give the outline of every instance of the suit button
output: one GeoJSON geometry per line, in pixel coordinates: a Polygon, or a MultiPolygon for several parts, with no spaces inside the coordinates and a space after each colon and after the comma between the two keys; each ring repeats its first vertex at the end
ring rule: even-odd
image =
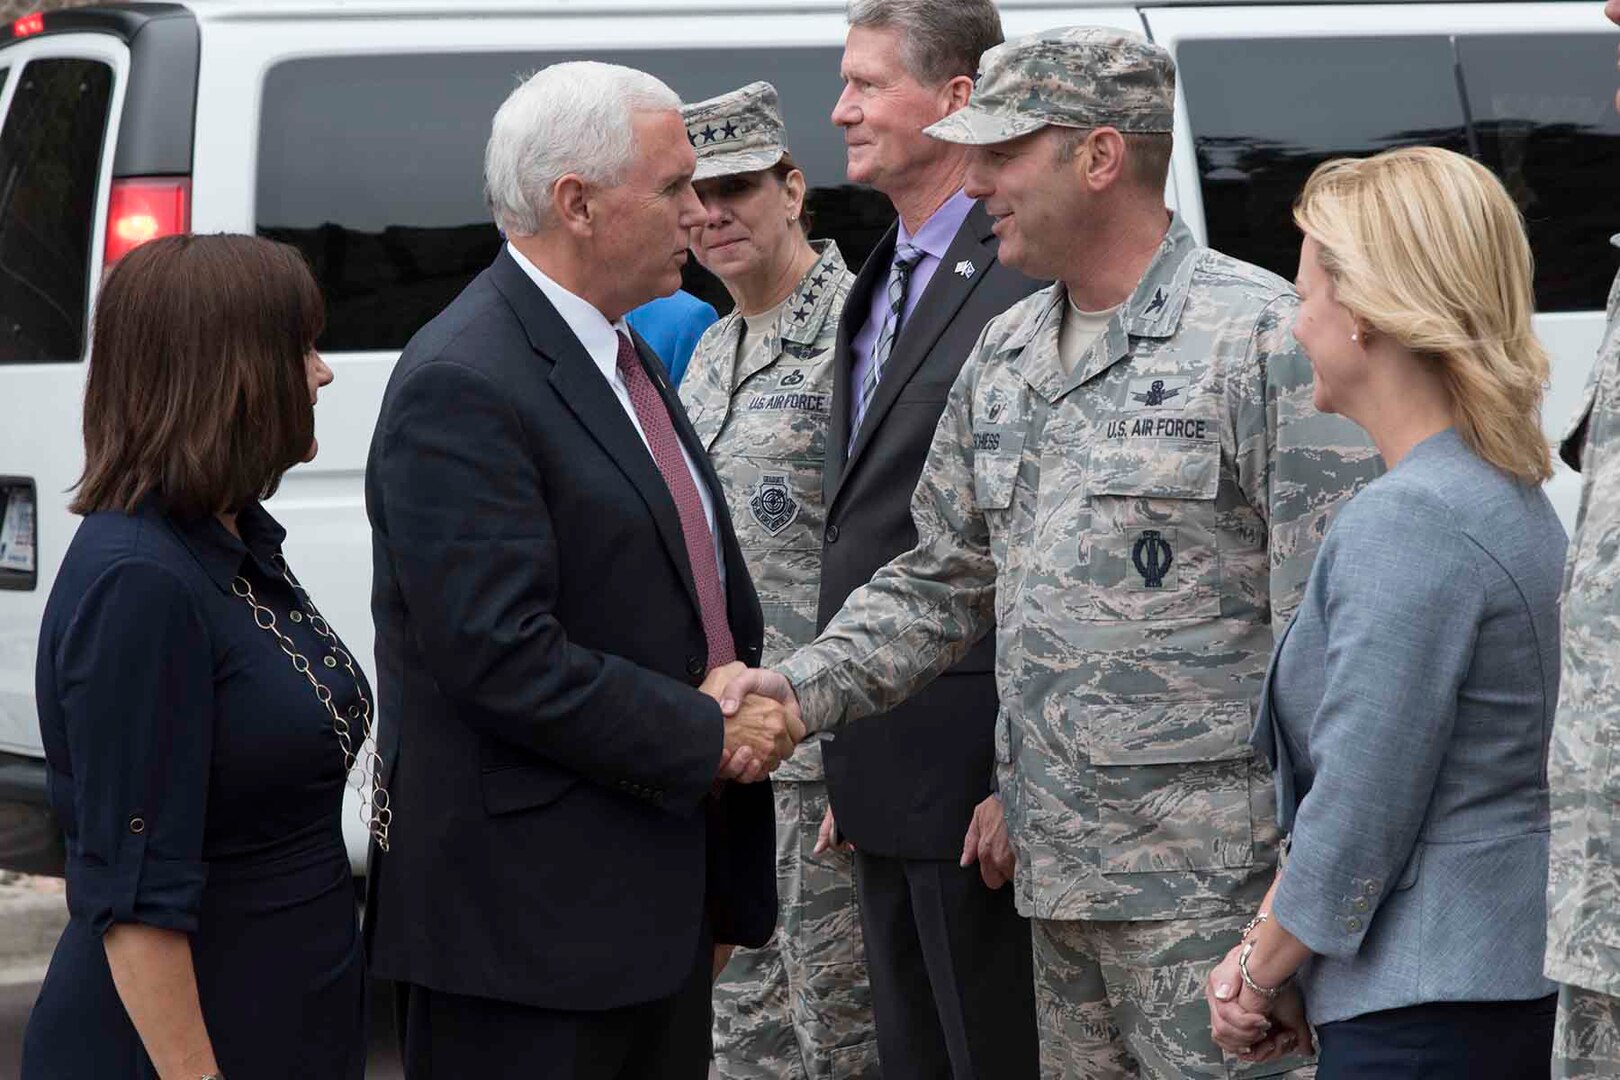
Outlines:
{"type": "Polygon", "coordinates": [[[693,677],[698,677],[704,674],[705,664],[703,658],[696,656],[688,657],[686,669],[689,675],[693,677]]]}
{"type": "Polygon", "coordinates": [[[1368,909],[1368,900],[1364,897],[1359,897],[1354,901],[1353,908],[1358,912],[1366,912],[1368,909]]]}
{"type": "Polygon", "coordinates": [[[1376,879],[1369,879],[1366,883],[1367,887],[1368,893],[1375,896],[1380,890],[1382,886],[1381,880],[1376,879]]]}
{"type": "Polygon", "coordinates": [[[826,543],[836,543],[839,535],[839,530],[836,524],[829,524],[826,528],[824,534],[824,539],[826,543]]]}
{"type": "Polygon", "coordinates": [[[1346,920],[1345,925],[1347,930],[1352,934],[1358,932],[1362,926],[1362,922],[1359,918],[1352,916],[1346,920]]]}
{"type": "Polygon", "coordinates": [[[146,824],[143,818],[137,815],[131,817],[128,823],[129,831],[133,834],[139,835],[145,831],[146,824]]]}

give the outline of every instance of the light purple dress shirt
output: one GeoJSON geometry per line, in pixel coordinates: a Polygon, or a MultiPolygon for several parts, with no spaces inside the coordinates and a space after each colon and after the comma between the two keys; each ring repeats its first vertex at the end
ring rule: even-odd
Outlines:
{"type": "MultiPolygon", "coordinates": [[[[901,319],[900,332],[903,336],[919,300],[976,202],[959,190],[928,218],[913,236],[902,221],[898,223],[897,246],[909,243],[924,253],[911,273],[901,319]]],[[[852,339],[853,368],[851,380],[852,395],[858,395],[871,363],[873,349],[888,311],[887,287],[888,277],[886,273],[872,290],[870,307],[864,324],[852,339]]]]}

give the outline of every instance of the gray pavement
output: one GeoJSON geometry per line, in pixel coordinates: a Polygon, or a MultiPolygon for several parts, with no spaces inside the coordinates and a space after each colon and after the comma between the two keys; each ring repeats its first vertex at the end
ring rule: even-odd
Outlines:
{"type": "MultiPolygon", "coordinates": [[[[38,977],[0,983],[0,1080],[15,1080],[19,1077],[22,1039],[29,1011],[39,990],[38,977]]],[[[388,995],[385,987],[383,993],[375,995],[370,1037],[371,1049],[368,1061],[367,1080],[403,1080],[403,1074],[395,1048],[391,1019],[388,1011],[388,995]]],[[[21,972],[9,972],[14,980],[21,972]]],[[[8,973],[0,972],[0,980],[4,980],[8,973]]]]}

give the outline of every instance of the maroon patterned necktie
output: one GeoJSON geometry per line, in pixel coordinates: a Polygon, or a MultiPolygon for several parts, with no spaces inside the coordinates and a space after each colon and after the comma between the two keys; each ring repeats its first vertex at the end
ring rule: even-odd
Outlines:
{"type": "Polygon", "coordinates": [[[728,623],[724,591],[720,582],[712,533],[708,526],[701,498],[683,455],[681,445],[663,400],[643,367],[629,338],[621,332],[618,336],[617,368],[624,380],[632,404],[656,464],[670,492],[678,512],[690,566],[693,573],[708,650],[709,670],[736,660],[735,644],[728,623]]]}

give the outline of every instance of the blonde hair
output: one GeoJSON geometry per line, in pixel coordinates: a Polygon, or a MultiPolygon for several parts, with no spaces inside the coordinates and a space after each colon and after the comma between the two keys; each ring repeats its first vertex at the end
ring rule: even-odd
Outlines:
{"type": "Polygon", "coordinates": [[[1433,146],[1390,150],[1368,158],[1331,160],[1316,169],[1295,203],[1294,218],[1300,229],[1320,246],[1320,263],[1334,284],[1338,300],[1359,320],[1439,365],[1453,404],[1455,427],[1468,446],[1483,459],[1525,482],[1543,482],[1551,476],[1550,450],[1540,425],[1540,406],[1549,371],[1548,355],[1533,333],[1532,257],[1518,210],[1497,178],[1475,160],[1433,146]]]}

